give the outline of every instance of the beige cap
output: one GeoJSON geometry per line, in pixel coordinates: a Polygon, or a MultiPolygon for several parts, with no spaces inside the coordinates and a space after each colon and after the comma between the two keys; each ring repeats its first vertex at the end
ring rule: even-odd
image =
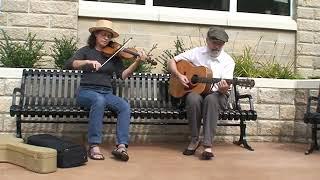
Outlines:
{"type": "Polygon", "coordinates": [[[112,22],[108,20],[97,20],[96,23],[97,24],[93,27],[89,28],[89,32],[91,33],[98,30],[102,30],[107,31],[111,33],[112,33],[113,37],[114,38],[119,36],[119,34],[113,30],[112,22]]]}

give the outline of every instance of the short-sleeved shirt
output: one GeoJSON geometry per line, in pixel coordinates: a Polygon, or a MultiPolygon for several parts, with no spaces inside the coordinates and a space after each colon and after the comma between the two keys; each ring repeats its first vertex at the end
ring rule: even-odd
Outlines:
{"type": "MultiPolygon", "coordinates": [[[[111,79],[113,74],[116,73],[118,77],[119,75],[121,78],[121,75],[124,69],[125,69],[123,64],[121,60],[116,57],[113,57],[112,59],[99,69],[99,71],[93,71],[93,67],[85,66],[83,66],[81,70],[84,70],[83,75],[81,80],[80,83],[81,86],[100,86],[111,87],[111,79]]],[[[102,52],[98,51],[94,48],[90,48],[89,46],[86,46],[79,49],[65,64],[65,68],[68,69],[73,69],[72,64],[74,60],[88,60],[97,61],[101,64],[103,64],[108,58],[102,52]]]]}
{"type": "MultiPolygon", "coordinates": [[[[211,56],[208,47],[204,46],[202,47],[197,47],[180,54],[174,57],[175,61],[177,62],[181,60],[186,60],[190,62],[196,66],[202,66],[207,67],[207,68],[212,70],[213,76],[213,78],[230,79],[232,79],[235,65],[234,59],[223,50],[221,52],[219,56],[215,57],[211,56]]],[[[212,86],[212,91],[217,91],[218,89],[216,85],[212,86]]]]}

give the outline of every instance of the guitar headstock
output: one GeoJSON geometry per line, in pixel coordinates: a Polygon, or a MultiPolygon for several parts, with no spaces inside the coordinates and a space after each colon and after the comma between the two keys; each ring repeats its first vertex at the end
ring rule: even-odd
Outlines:
{"type": "Polygon", "coordinates": [[[235,78],[234,80],[234,84],[237,85],[244,87],[253,88],[255,85],[255,81],[253,79],[245,78],[241,79],[235,78]]]}

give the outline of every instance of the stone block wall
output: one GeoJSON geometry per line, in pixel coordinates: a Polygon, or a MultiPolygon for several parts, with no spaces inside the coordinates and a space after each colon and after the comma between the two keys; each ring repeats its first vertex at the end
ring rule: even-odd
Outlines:
{"type": "Polygon", "coordinates": [[[296,41],[297,46],[296,61],[297,70],[306,77],[320,77],[320,50],[319,52],[320,46],[320,0],[297,0],[297,11],[296,16],[298,28],[297,33],[296,41]]]}
{"type": "MultiPolygon", "coordinates": [[[[185,48],[200,46],[204,46],[206,34],[209,27],[208,25],[185,24],[181,23],[158,22],[142,21],[126,20],[112,19],[115,30],[119,32],[120,36],[115,40],[120,43],[132,37],[132,40],[127,47],[135,47],[139,49],[144,49],[147,53],[155,44],[157,47],[152,53],[154,58],[162,54],[164,50],[170,50],[174,52],[174,42],[177,38],[183,40],[185,48]]],[[[251,53],[256,55],[256,59],[260,59],[260,61],[267,62],[273,61],[274,56],[276,61],[287,64],[293,64],[295,61],[295,31],[271,30],[252,28],[243,28],[225,27],[230,38],[228,43],[225,44],[225,51],[232,55],[239,55],[244,53],[245,48],[250,47],[251,49],[251,53]]],[[[86,45],[86,41],[89,36],[88,28],[94,25],[96,20],[100,18],[93,18],[79,17],[79,25],[78,29],[79,43],[79,47],[86,45]]],[[[160,62],[154,72],[159,73],[161,72],[162,66],[160,62]]]]}
{"type": "MultiPolygon", "coordinates": [[[[1,0],[0,28],[4,29],[14,40],[23,41],[26,37],[28,33],[36,34],[38,40],[46,41],[44,50],[46,54],[35,66],[42,68],[54,68],[54,63],[51,54],[50,48],[53,43],[53,39],[62,37],[64,35],[68,37],[74,36],[80,39],[78,47],[84,46],[88,36],[88,27],[92,26],[97,18],[78,17],[78,0],[1,0]]],[[[273,30],[250,28],[243,28],[225,27],[230,36],[230,42],[225,45],[226,51],[232,54],[242,54],[246,47],[251,47],[255,54],[264,58],[258,58],[263,61],[271,61],[275,55],[277,61],[287,64],[296,62],[299,70],[305,76],[316,76],[318,72],[317,68],[319,64],[317,50],[319,42],[317,25],[319,12],[317,1],[311,1],[299,0],[298,5],[297,20],[299,28],[298,39],[297,37],[298,48],[296,48],[296,32],[292,31],[273,30]],[[296,58],[296,49],[298,49],[296,58]]],[[[192,47],[205,44],[204,39],[208,26],[204,25],[142,21],[112,19],[115,25],[115,29],[120,32],[120,37],[116,40],[120,42],[133,36],[133,40],[129,45],[145,49],[146,51],[150,50],[153,45],[157,44],[158,48],[152,52],[153,57],[157,57],[166,49],[173,49],[173,43],[178,36],[185,41],[185,47],[192,47]]],[[[154,72],[161,72],[162,67],[159,62],[154,72]]]]}
{"type": "MultiPolygon", "coordinates": [[[[240,89],[241,93],[249,93],[253,96],[254,102],[254,106],[258,114],[258,120],[247,123],[247,137],[249,141],[280,142],[300,142],[305,143],[310,140],[310,127],[303,122],[303,114],[305,113],[307,98],[311,95],[317,96],[318,92],[318,87],[320,80],[289,80],[263,79],[255,79],[256,85],[254,89],[240,89]]],[[[0,133],[15,134],[16,125],[15,118],[9,116],[9,110],[12,100],[12,92],[14,88],[20,86],[22,69],[10,68],[0,68],[0,133]]],[[[189,127],[178,125],[164,126],[142,125],[130,125],[131,142],[136,143],[163,142],[168,142],[187,141],[189,136],[189,127]]],[[[75,139],[86,142],[87,128],[86,124],[75,125],[71,124],[23,124],[23,135],[26,136],[37,133],[50,133],[75,139]]],[[[231,142],[238,139],[239,135],[239,127],[226,127],[218,126],[217,131],[216,142],[231,142]]],[[[115,125],[104,125],[104,141],[113,142],[115,138],[115,125]]],[[[248,108],[248,103],[244,100],[242,101],[243,109],[248,108]]]]}
{"type": "MultiPolygon", "coordinates": [[[[13,40],[22,41],[26,39],[28,33],[35,34],[37,40],[46,42],[43,50],[45,55],[35,66],[42,68],[44,67],[49,68],[54,68],[54,62],[50,54],[52,53],[50,49],[55,38],[60,38],[64,36],[69,37],[77,37],[78,19],[78,0],[1,0],[0,28],[3,29],[13,40]]],[[[0,39],[2,39],[2,35],[0,35],[0,39]]]]}
{"type": "MultiPolygon", "coordinates": [[[[258,115],[258,120],[255,122],[248,123],[249,129],[249,135],[248,139],[251,141],[262,141],[285,142],[300,142],[305,143],[310,140],[310,126],[303,122],[303,117],[306,110],[306,105],[307,99],[310,95],[317,96],[318,90],[317,86],[301,87],[297,87],[287,88],[293,83],[300,84],[304,80],[286,80],[264,79],[256,79],[257,86],[251,90],[243,90],[242,93],[249,92],[254,97],[254,106],[258,115]],[[283,85],[277,85],[269,87],[263,86],[258,86],[268,81],[271,83],[280,83],[283,85]]],[[[316,80],[312,83],[319,84],[319,80],[316,80]]]]}

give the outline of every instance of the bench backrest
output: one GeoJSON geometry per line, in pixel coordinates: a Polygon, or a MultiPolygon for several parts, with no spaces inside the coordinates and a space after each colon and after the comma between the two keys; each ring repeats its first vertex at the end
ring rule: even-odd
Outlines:
{"type": "MultiPolygon", "coordinates": [[[[80,84],[80,80],[82,75],[82,71],[60,70],[43,70],[32,69],[28,70],[24,70],[23,75],[21,88],[23,97],[20,100],[20,104],[25,107],[32,106],[63,106],[67,108],[76,106],[76,98],[77,90],[80,84]]],[[[169,74],[134,74],[134,75],[124,80],[114,77],[113,79],[114,87],[113,89],[115,94],[126,99],[130,103],[131,107],[138,108],[177,108],[176,104],[178,101],[173,99],[168,93],[168,86],[169,74]]]]}
{"type": "MultiPolygon", "coordinates": [[[[10,108],[10,115],[37,116],[57,116],[62,117],[63,115],[76,117],[77,116],[87,116],[90,110],[78,106],[76,102],[76,96],[82,75],[82,71],[60,70],[47,70],[27,69],[23,71],[21,87],[17,92],[21,92],[18,106],[16,102],[15,89],[14,91],[13,104],[10,108]]],[[[170,74],[135,74],[123,81],[115,76],[112,79],[114,94],[125,99],[130,103],[132,116],[135,118],[139,117],[142,118],[174,118],[185,119],[186,115],[183,98],[174,98],[170,96],[168,92],[170,74]]],[[[252,97],[248,94],[240,96],[237,90],[238,85],[235,85],[230,91],[230,95],[228,99],[228,105],[226,110],[219,113],[222,120],[230,119],[239,120],[255,120],[257,116],[253,108],[252,97]],[[241,110],[239,99],[248,98],[249,100],[250,110],[241,110]]],[[[107,110],[105,113],[108,117],[114,116],[113,112],[107,110]]]]}

